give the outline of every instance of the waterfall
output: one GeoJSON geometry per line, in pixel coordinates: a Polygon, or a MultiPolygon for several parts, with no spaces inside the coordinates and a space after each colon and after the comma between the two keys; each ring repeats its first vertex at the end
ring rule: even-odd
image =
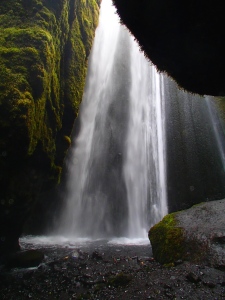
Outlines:
{"type": "Polygon", "coordinates": [[[222,121],[218,114],[216,107],[215,108],[214,98],[209,96],[206,96],[205,98],[211,122],[211,127],[213,128],[213,132],[215,137],[216,143],[216,145],[218,149],[220,160],[221,169],[224,171],[220,173],[224,173],[225,171],[225,141],[224,137],[225,129],[225,125],[222,121]]]}
{"type": "Polygon", "coordinates": [[[138,47],[134,41],[131,42],[131,75],[132,81],[129,98],[130,99],[128,127],[126,149],[126,158],[124,166],[124,175],[127,191],[129,218],[129,237],[142,236],[146,235],[146,224],[153,225],[159,221],[167,213],[166,196],[166,186],[165,181],[166,175],[164,146],[165,138],[163,129],[164,121],[163,94],[163,79],[149,63],[146,59],[140,52],[138,47]],[[149,217],[148,221],[144,218],[149,217]]]}
{"type": "Polygon", "coordinates": [[[61,218],[61,233],[72,236],[98,238],[105,237],[124,236],[133,238],[146,237],[149,227],[160,220],[167,213],[166,194],[166,178],[164,137],[164,108],[163,104],[164,92],[163,79],[149,63],[128,31],[121,25],[110,0],[102,0],[99,25],[97,29],[94,43],[89,60],[87,80],[79,115],[80,131],[74,142],[68,164],[68,169],[66,205],[61,218]]]}

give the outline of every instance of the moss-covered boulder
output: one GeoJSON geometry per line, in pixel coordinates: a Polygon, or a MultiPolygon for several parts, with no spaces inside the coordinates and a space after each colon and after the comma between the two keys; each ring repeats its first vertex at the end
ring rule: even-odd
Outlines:
{"type": "Polygon", "coordinates": [[[87,61],[98,20],[100,0],[1,0],[0,5],[0,191],[0,253],[6,251],[10,248],[19,248],[16,240],[21,232],[24,221],[43,190],[48,190],[59,182],[64,158],[70,143],[70,136],[73,124],[78,112],[83,92],[87,67],[87,61]]]}
{"type": "Polygon", "coordinates": [[[225,268],[225,221],[224,217],[225,205],[225,200],[219,200],[217,201],[207,202],[196,205],[189,209],[171,214],[167,215],[163,220],[151,228],[149,232],[149,236],[152,246],[153,254],[156,260],[163,264],[175,263],[178,260],[186,260],[197,263],[205,263],[211,266],[222,268],[225,268]]]}
{"type": "Polygon", "coordinates": [[[177,260],[183,257],[185,249],[184,248],[184,236],[183,229],[179,225],[178,221],[176,217],[177,213],[173,213],[164,217],[162,221],[158,223],[150,229],[149,233],[149,237],[151,242],[153,254],[156,260],[163,264],[172,263],[177,260]]]}

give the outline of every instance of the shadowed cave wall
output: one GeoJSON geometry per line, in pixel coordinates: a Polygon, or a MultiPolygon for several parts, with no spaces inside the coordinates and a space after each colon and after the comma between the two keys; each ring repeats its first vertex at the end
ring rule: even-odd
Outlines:
{"type": "Polygon", "coordinates": [[[170,0],[113,0],[122,21],[135,36],[144,52],[157,67],[159,71],[164,71],[178,82],[180,86],[191,92],[217,96],[225,95],[225,55],[225,37],[224,17],[225,3],[221,1],[185,0],[186,1],[170,0]]]}

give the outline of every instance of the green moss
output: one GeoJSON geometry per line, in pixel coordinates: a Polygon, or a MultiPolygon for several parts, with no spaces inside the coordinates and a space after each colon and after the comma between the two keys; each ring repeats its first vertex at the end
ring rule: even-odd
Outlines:
{"type": "Polygon", "coordinates": [[[15,195],[14,199],[23,199],[24,205],[33,201],[43,188],[54,182],[59,182],[63,161],[70,143],[70,137],[74,120],[78,113],[83,92],[87,68],[87,61],[98,20],[99,8],[97,0],[78,0],[74,1],[64,0],[1,0],[0,7],[0,151],[0,188],[4,197],[9,198],[11,194],[15,195]],[[26,179],[23,170],[27,172],[29,180],[26,179]],[[20,188],[17,183],[17,178],[20,178],[20,188]],[[7,153],[4,157],[1,153],[7,153]]]}
{"type": "Polygon", "coordinates": [[[64,136],[64,140],[66,144],[67,142],[68,148],[71,144],[71,140],[70,137],[66,136],[64,136]]]}
{"type": "Polygon", "coordinates": [[[165,268],[171,268],[175,266],[175,264],[173,263],[167,263],[163,265],[165,268]]]}
{"type": "MultiPolygon", "coordinates": [[[[11,149],[10,153],[14,154],[15,143],[11,143],[15,126],[19,126],[20,143],[25,143],[27,149],[23,153],[24,157],[31,157],[37,146],[41,142],[44,152],[46,152],[54,168],[57,149],[57,135],[63,135],[70,136],[74,118],[78,113],[78,109],[82,98],[87,66],[87,57],[90,50],[98,20],[99,7],[95,0],[86,1],[80,0],[74,1],[28,0],[7,1],[3,0],[0,5],[0,74],[1,78],[0,85],[1,131],[6,133],[0,139],[0,147],[11,149]],[[72,110],[73,118],[68,119],[66,115],[68,110],[72,110]],[[62,123],[67,119],[66,126],[62,123]]],[[[71,143],[67,143],[68,148],[71,143]]]]}
{"type": "Polygon", "coordinates": [[[152,227],[149,232],[149,238],[151,242],[153,254],[154,258],[158,261],[163,264],[169,264],[174,262],[179,259],[183,258],[185,252],[184,241],[183,229],[179,227],[178,223],[176,219],[176,213],[172,213],[164,217],[162,221],[152,227]]]}
{"type": "Polygon", "coordinates": [[[85,81],[87,69],[87,59],[89,55],[94,36],[95,29],[98,23],[99,8],[95,0],[91,0],[81,0],[75,2],[74,7],[70,8],[76,10],[78,15],[74,18],[70,15],[71,28],[65,50],[66,54],[66,62],[68,67],[65,71],[65,98],[67,105],[71,106],[76,116],[77,116],[79,110],[79,106],[82,99],[83,92],[85,81]]]}

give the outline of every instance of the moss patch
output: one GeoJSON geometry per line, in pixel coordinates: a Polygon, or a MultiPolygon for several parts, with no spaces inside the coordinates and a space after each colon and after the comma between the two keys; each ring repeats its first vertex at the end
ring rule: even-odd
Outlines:
{"type": "Polygon", "coordinates": [[[178,223],[176,219],[176,213],[172,213],[164,217],[162,221],[152,227],[149,232],[149,238],[151,242],[153,254],[154,258],[158,261],[163,264],[167,264],[175,262],[175,261],[184,257],[185,250],[184,243],[184,236],[183,229],[179,227],[178,223]]]}

